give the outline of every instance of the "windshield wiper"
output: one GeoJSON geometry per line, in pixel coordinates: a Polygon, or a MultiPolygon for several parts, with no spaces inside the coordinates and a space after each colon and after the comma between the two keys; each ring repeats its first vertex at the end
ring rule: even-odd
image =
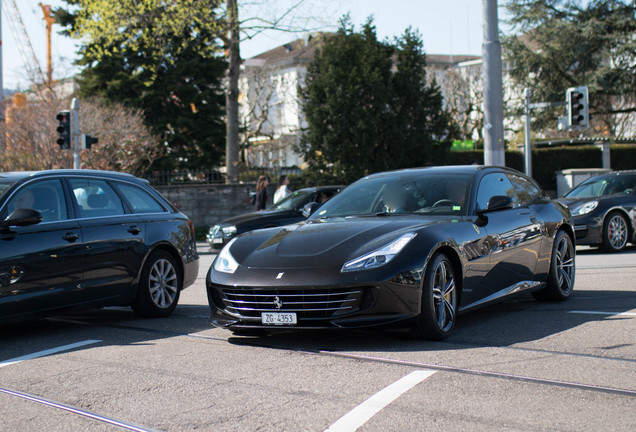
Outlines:
{"type": "Polygon", "coordinates": [[[409,212],[392,212],[394,213],[384,211],[383,212],[379,212],[375,213],[375,216],[403,216],[410,215],[413,213],[409,212]]]}

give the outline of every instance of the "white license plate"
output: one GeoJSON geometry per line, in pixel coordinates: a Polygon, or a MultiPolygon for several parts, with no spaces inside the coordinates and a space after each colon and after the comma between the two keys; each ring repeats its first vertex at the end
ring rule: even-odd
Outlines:
{"type": "Polygon", "coordinates": [[[285,313],[271,312],[261,313],[262,324],[269,325],[293,325],[297,324],[297,320],[296,313],[285,313]]]}
{"type": "Polygon", "coordinates": [[[213,244],[222,244],[223,242],[223,238],[213,238],[212,241],[213,244]]]}

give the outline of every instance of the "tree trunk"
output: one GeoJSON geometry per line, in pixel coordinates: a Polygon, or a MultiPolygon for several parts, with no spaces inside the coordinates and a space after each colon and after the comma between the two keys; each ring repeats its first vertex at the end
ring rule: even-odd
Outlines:
{"type": "Polygon", "coordinates": [[[229,43],[227,48],[229,57],[227,75],[228,88],[226,96],[226,111],[227,121],[226,144],[226,167],[227,171],[226,180],[227,183],[236,183],[238,179],[239,137],[239,122],[238,113],[239,109],[238,102],[239,91],[238,86],[240,70],[239,28],[237,0],[226,0],[229,30],[229,43]]]}

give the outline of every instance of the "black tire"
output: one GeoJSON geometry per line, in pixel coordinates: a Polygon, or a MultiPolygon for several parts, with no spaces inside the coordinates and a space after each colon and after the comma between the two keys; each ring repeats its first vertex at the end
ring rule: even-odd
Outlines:
{"type": "Polygon", "coordinates": [[[560,230],[556,234],[552,250],[549,273],[546,287],[540,290],[533,292],[533,296],[540,301],[563,301],[569,298],[573,291],[575,279],[575,251],[573,243],[569,235],[565,232],[560,230]]]}
{"type": "Polygon", "coordinates": [[[603,226],[603,238],[602,249],[607,252],[618,252],[624,249],[627,244],[629,236],[629,226],[626,218],[622,213],[614,211],[606,216],[603,226]]]}
{"type": "Polygon", "coordinates": [[[457,315],[457,308],[459,296],[454,268],[449,258],[444,253],[438,253],[431,258],[425,273],[422,289],[422,303],[421,312],[418,316],[412,329],[415,336],[422,339],[433,340],[441,340],[451,335],[454,329],[457,315]]]}
{"type": "Polygon", "coordinates": [[[132,306],[133,310],[141,316],[152,318],[165,317],[171,314],[177,305],[182,285],[181,279],[176,261],[168,252],[162,251],[156,251],[149,256],[141,273],[137,295],[136,299],[132,306]]]}

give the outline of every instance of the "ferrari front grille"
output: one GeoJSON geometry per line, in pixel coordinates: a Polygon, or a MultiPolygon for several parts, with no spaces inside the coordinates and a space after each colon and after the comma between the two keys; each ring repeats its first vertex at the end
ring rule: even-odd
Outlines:
{"type": "Polygon", "coordinates": [[[251,288],[226,288],[222,290],[222,300],[226,311],[232,314],[247,317],[260,318],[262,312],[294,312],[298,314],[298,318],[311,319],[329,318],[350,313],[359,310],[364,294],[364,288],[311,289],[260,290],[251,288]]]}

